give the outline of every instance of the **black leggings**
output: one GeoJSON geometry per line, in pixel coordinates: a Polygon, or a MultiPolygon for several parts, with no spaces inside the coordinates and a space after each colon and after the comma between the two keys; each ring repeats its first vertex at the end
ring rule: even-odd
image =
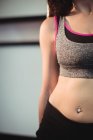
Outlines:
{"type": "Polygon", "coordinates": [[[46,107],[42,121],[39,128],[36,133],[37,139],[40,140],[78,140],[76,139],[81,140],[85,140],[83,139],[92,140],[93,138],[93,123],[82,123],[71,120],[67,118],[60,112],[50,103],[48,102],[46,107]]]}

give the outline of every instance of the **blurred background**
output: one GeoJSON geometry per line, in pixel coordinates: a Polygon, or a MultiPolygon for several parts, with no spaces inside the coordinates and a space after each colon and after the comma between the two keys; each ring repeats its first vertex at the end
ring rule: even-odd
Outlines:
{"type": "Polygon", "coordinates": [[[39,43],[39,29],[42,22],[46,17],[47,13],[47,5],[46,0],[0,0],[0,132],[3,136],[4,134],[11,135],[29,137],[35,137],[36,130],[38,129],[38,100],[40,92],[41,80],[41,55],[39,43]]]}

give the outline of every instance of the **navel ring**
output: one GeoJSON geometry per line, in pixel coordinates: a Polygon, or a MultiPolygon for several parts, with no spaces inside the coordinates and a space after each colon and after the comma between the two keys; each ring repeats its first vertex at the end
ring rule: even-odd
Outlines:
{"type": "Polygon", "coordinates": [[[83,112],[82,111],[81,107],[77,107],[76,110],[77,113],[83,112]]]}

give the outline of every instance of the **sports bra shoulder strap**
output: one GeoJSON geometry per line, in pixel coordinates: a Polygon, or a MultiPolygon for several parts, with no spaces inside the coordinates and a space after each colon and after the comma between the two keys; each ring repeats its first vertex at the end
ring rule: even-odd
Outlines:
{"type": "MultiPolygon", "coordinates": [[[[54,20],[55,32],[55,33],[54,37],[55,35],[54,43],[55,48],[56,46],[56,38],[58,31],[59,21],[59,17],[58,16],[54,16],[54,20]]],[[[56,52],[56,49],[55,50],[56,52]]]]}
{"type": "Polygon", "coordinates": [[[57,35],[58,30],[59,20],[59,16],[54,16],[55,29],[57,35]]]}

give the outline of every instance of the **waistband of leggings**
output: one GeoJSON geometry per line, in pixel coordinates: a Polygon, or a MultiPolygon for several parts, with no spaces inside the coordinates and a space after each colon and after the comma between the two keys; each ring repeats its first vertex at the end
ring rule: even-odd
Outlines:
{"type": "Polygon", "coordinates": [[[59,119],[66,122],[67,123],[72,125],[72,124],[76,126],[76,125],[79,126],[80,125],[85,127],[86,126],[92,126],[93,129],[93,123],[87,123],[79,122],[72,120],[68,118],[61,112],[48,101],[47,103],[47,107],[46,108],[52,113],[54,114],[52,115],[57,115],[59,119]]]}

